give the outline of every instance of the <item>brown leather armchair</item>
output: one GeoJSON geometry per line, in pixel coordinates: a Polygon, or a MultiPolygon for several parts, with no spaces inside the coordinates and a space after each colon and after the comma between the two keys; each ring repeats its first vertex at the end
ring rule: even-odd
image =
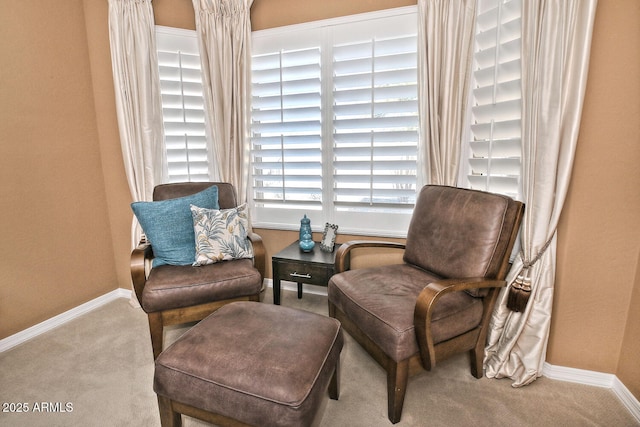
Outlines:
{"type": "Polygon", "coordinates": [[[433,368],[438,361],[460,352],[470,351],[472,375],[482,378],[484,351],[488,325],[500,288],[507,284],[504,280],[509,269],[509,258],[521,223],[524,205],[508,197],[478,191],[442,186],[425,186],[420,192],[407,235],[406,244],[382,242],[353,241],[342,245],[336,255],[336,273],[328,284],[329,315],[341,321],[343,327],[387,372],[388,416],[392,424],[400,421],[408,378],[417,373],[433,368]],[[364,247],[386,247],[404,250],[403,263],[350,270],[350,253],[364,247]]]}
{"type": "MultiPolygon", "coordinates": [[[[254,258],[233,260],[195,267],[189,266],[163,265],[149,269],[154,252],[151,244],[143,240],[131,253],[131,274],[137,299],[148,317],[154,360],[163,350],[164,326],[182,324],[202,320],[218,308],[230,302],[245,300],[260,301],[265,271],[266,253],[260,235],[250,232],[248,236],[253,246],[254,258]]],[[[218,202],[221,210],[237,207],[236,191],[230,183],[201,183],[180,183],[159,185],[154,188],[153,200],[157,201],[177,198],[197,193],[213,185],[218,186],[218,202]]]]}

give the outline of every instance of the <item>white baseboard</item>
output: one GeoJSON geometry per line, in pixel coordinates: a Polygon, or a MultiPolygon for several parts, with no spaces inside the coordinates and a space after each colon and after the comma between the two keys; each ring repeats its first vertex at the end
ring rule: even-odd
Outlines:
{"type": "Polygon", "coordinates": [[[640,402],[616,376],[612,374],[603,373],[566,367],[555,366],[544,362],[542,375],[551,379],[607,388],[611,389],[616,396],[640,424],[640,402]]]}
{"type": "Polygon", "coordinates": [[[612,390],[616,395],[621,402],[629,411],[640,425],[640,402],[628,389],[616,376],[613,385],[612,390]]]}
{"type": "Polygon", "coordinates": [[[608,388],[612,388],[614,383],[615,375],[611,374],[566,367],[557,366],[544,362],[542,375],[551,379],[588,385],[608,388]]]}
{"type": "Polygon", "coordinates": [[[10,349],[35,337],[51,330],[95,309],[119,298],[130,298],[131,291],[119,288],[106,294],[58,315],[22,331],[1,340],[0,341],[0,353],[10,349]]]}
{"type": "MultiPolygon", "coordinates": [[[[542,375],[551,379],[607,388],[611,389],[622,403],[636,419],[640,424],[640,402],[615,375],[566,367],[555,366],[544,362],[542,375]]],[[[119,298],[131,299],[132,291],[119,288],[45,321],[6,338],[0,340],[0,353],[1,353],[66,323],[67,322],[119,298]]],[[[327,296],[327,288],[322,286],[304,285],[304,293],[327,296]]],[[[297,291],[297,286],[295,282],[281,281],[281,290],[297,291]]],[[[265,286],[273,287],[272,279],[265,279],[265,286]]]]}

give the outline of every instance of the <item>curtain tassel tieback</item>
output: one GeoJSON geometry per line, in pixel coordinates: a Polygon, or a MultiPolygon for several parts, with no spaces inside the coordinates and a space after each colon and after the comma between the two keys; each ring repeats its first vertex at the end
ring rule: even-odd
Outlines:
{"type": "Polygon", "coordinates": [[[520,256],[523,261],[523,265],[514,282],[510,284],[507,302],[507,308],[518,313],[524,311],[526,307],[531,294],[531,279],[529,269],[537,262],[538,262],[550,244],[555,233],[545,243],[534,259],[530,261],[526,261],[523,251],[520,252],[520,256]]]}
{"type": "Polygon", "coordinates": [[[507,306],[511,311],[520,312],[525,309],[531,293],[531,284],[530,277],[523,274],[526,269],[523,269],[512,284],[510,285],[507,306]]]}

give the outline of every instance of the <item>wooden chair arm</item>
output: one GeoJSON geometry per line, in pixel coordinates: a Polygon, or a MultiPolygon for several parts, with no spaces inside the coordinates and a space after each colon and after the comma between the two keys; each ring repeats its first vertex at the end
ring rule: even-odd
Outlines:
{"type": "Polygon", "coordinates": [[[265,277],[266,271],[266,250],[261,236],[253,232],[248,232],[248,238],[253,246],[254,256],[254,265],[261,275],[262,279],[266,278],[265,277]]]}
{"type": "Polygon", "coordinates": [[[375,247],[380,248],[405,249],[405,244],[396,242],[381,241],[357,240],[353,240],[342,244],[336,253],[335,262],[335,268],[336,274],[350,269],[350,252],[355,249],[364,248],[373,248],[375,247]]]}
{"type": "Polygon", "coordinates": [[[490,280],[483,278],[467,278],[463,279],[446,279],[430,283],[422,290],[418,297],[414,311],[414,324],[421,357],[425,369],[429,370],[435,366],[436,357],[431,326],[431,320],[434,308],[438,300],[444,295],[451,292],[461,291],[482,288],[497,288],[506,286],[506,281],[502,280],[490,280]]]}
{"type": "Polygon", "coordinates": [[[145,269],[146,260],[149,260],[153,258],[153,251],[150,243],[145,240],[147,239],[142,239],[137,247],[131,252],[131,276],[135,293],[138,300],[141,304],[142,298],[142,294],[146,281],[146,267],[145,269]]]}

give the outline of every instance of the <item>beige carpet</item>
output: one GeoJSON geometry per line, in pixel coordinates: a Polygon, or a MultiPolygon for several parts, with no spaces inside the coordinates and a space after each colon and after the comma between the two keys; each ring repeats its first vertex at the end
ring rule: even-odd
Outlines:
{"type": "MultiPolygon", "coordinates": [[[[153,364],[145,314],[139,309],[132,309],[125,298],[106,305],[41,336],[0,354],[0,410],[16,410],[22,402],[28,405],[29,413],[0,413],[0,426],[160,426],[156,398],[152,390],[153,364]]],[[[469,372],[467,357],[463,355],[439,364],[435,370],[410,379],[401,422],[396,426],[633,426],[638,424],[610,390],[541,378],[530,385],[519,389],[512,388],[510,380],[474,379],[469,372]]],[[[342,356],[341,396],[339,401],[328,401],[321,426],[392,426],[386,415],[386,389],[384,372],[347,334],[342,356]]],[[[281,304],[326,314],[326,297],[308,294],[298,301],[295,292],[284,292],[281,304]]],[[[168,341],[174,340],[185,328],[172,330],[168,334],[168,341]]],[[[184,426],[200,426],[205,424],[187,418],[184,426]]],[[[269,291],[264,301],[271,304],[272,298],[269,291]]]]}

